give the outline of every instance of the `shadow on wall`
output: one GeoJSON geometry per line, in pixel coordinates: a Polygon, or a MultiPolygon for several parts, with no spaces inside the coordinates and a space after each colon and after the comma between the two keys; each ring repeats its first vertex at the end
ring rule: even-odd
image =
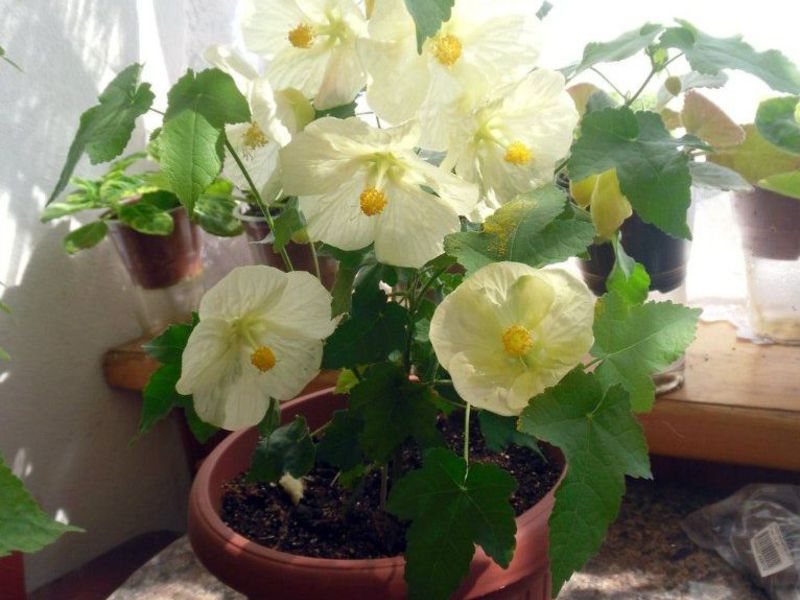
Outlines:
{"type": "MultiPolygon", "coordinates": [[[[70,259],[61,251],[61,240],[69,228],[65,222],[57,227],[39,224],[39,214],[59,172],[81,112],[95,101],[99,84],[107,82],[119,69],[139,58],[136,0],[10,0],[0,23],[0,43],[25,72],[0,69],[0,136],[6,147],[0,165],[0,278],[9,285],[2,295],[15,312],[0,320],[0,339],[13,361],[0,364],[0,450],[15,466],[46,511],[61,514],[88,530],[85,535],[71,534],[43,552],[27,559],[29,589],[34,589],[144,530],[183,528],[188,478],[178,436],[169,422],[133,448],[128,444],[136,430],[139,408],[136,399],[106,388],[99,363],[105,349],[138,334],[125,281],[107,244],[70,259]]],[[[77,171],[90,176],[93,172],[84,161],[77,171]]]]}

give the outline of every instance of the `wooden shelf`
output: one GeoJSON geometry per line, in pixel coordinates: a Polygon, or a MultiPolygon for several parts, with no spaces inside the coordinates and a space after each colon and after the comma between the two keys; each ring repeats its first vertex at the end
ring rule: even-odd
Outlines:
{"type": "MultiPolygon", "coordinates": [[[[657,399],[654,411],[640,417],[653,453],[660,455],[800,471],[800,348],[774,345],[758,345],[736,339],[735,329],[728,323],[700,324],[697,339],[687,353],[684,387],[657,399]]],[[[142,390],[158,363],[145,355],[141,347],[146,340],[139,339],[110,350],[104,358],[105,376],[110,386],[137,391],[142,390]]],[[[311,391],[334,385],[336,372],[324,372],[305,389],[311,391]]]]}

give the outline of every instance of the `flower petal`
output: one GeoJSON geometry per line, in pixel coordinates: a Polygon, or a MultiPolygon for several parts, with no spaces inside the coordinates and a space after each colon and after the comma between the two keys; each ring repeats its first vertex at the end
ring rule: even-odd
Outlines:
{"type": "Polygon", "coordinates": [[[231,321],[253,316],[259,318],[278,302],[289,282],[288,274],[278,269],[264,265],[239,266],[230,272],[204,295],[200,303],[199,314],[201,323],[213,316],[231,321]]]}
{"type": "Polygon", "coordinates": [[[323,340],[333,333],[336,323],[331,317],[331,295],[316,277],[307,272],[296,271],[287,274],[288,282],[279,298],[271,308],[267,318],[270,331],[274,331],[285,337],[304,338],[311,340],[323,340]]]}
{"type": "Polygon", "coordinates": [[[460,230],[460,222],[457,212],[441,199],[411,185],[390,183],[384,191],[388,199],[387,205],[381,214],[376,217],[375,244],[376,257],[380,262],[395,266],[418,268],[444,252],[443,241],[446,235],[460,230]]]}

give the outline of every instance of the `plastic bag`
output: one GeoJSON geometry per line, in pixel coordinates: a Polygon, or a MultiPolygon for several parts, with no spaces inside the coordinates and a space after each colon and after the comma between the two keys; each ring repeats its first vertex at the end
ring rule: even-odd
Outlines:
{"type": "Polygon", "coordinates": [[[696,511],[684,519],[681,526],[693,542],[703,548],[715,550],[733,567],[747,574],[775,600],[800,600],[800,487],[788,485],[768,485],[756,484],[747,486],[729,498],[696,511]]]}

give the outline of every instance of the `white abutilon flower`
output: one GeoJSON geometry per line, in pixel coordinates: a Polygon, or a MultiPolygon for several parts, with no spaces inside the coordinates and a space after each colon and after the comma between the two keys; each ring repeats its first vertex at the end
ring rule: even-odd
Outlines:
{"type": "Polygon", "coordinates": [[[460,230],[459,216],[470,213],[478,200],[478,188],[457,177],[420,159],[414,151],[419,135],[419,126],[413,122],[391,129],[377,129],[356,118],[343,120],[329,117],[314,121],[281,152],[284,192],[300,197],[300,206],[306,219],[309,237],[344,250],[357,250],[374,243],[376,257],[381,262],[396,266],[417,268],[442,253],[444,236],[460,230]]]}
{"type": "Polygon", "coordinates": [[[430,338],[438,360],[451,375],[456,392],[470,405],[504,416],[518,415],[532,398],[559,381],[580,362],[594,342],[592,333],[594,297],[583,282],[565,271],[555,269],[537,270],[521,263],[499,262],[486,266],[467,279],[437,307],[431,322],[430,338]]]}
{"type": "Polygon", "coordinates": [[[242,32],[247,49],[268,60],[266,75],[276,88],[295,88],[314,100],[315,107],[322,110],[346,104],[353,100],[366,83],[366,77],[356,49],[356,39],[365,32],[365,16],[354,0],[246,0],[242,15],[242,32]]]}
{"type": "Polygon", "coordinates": [[[463,119],[461,125],[451,138],[450,150],[443,166],[448,169],[454,167],[457,174],[480,185],[482,194],[490,205],[496,206],[512,200],[518,195],[551,181],[556,163],[567,154],[579,116],[570,95],[565,91],[564,77],[558,72],[540,69],[531,73],[520,82],[509,88],[501,89],[496,99],[475,110],[471,116],[463,119]]]}
{"type": "Polygon", "coordinates": [[[535,14],[535,5],[527,0],[456,0],[451,17],[436,35],[425,41],[421,56],[417,51],[415,25],[402,0],[379,0],[368,25],[369,38],[358,41],[363,63],[371,79],[367,92],[368,103],[380,118],[396,125],[417,116],[423,124],[422,146],[431,150],[444,151],[450,141],[450,128],[457,125],[465,106],[470,105],[472,95],[517,80],[533,68],[538,57],[541,38],[539,21],[535,14]]]}
{"type": "MultiPolygon", "coordinates": [[[[291,141],[292,135],[313,119],[314,113],[310,103],[296,90],[287,90],[275,93],[267,79],[263,77],[239,54],[227,46],[215,45],[206,50],[204,56],[209,63],[231,75],[239,89],[248,101],[251,113],[251,122],[227,125],[225,129],[227,138],[244,164],[260,194],[269,200],[276,195],[280,187],[279,178],[280,170],[278,149],[291,141]]],[[[227,149],[222,174],[242,190],[249,190],[249,183],[227,149]]]]}
{"type": "Polygon", "coordinates": [[[333,332],[336,323],[331,319],[331,296],[316,278],[305,272],[286,273],[268,266],[237,267],[205,294],[199,308],[199,323],[192,332],[182,357],[182,374],[175,388],[180,394],[193,395],[195,411],[205,421],[230,431],[260,423],[272,400],[282,401],[295,397],[319,372],[322,356],[323,340],[333,332]]]}

